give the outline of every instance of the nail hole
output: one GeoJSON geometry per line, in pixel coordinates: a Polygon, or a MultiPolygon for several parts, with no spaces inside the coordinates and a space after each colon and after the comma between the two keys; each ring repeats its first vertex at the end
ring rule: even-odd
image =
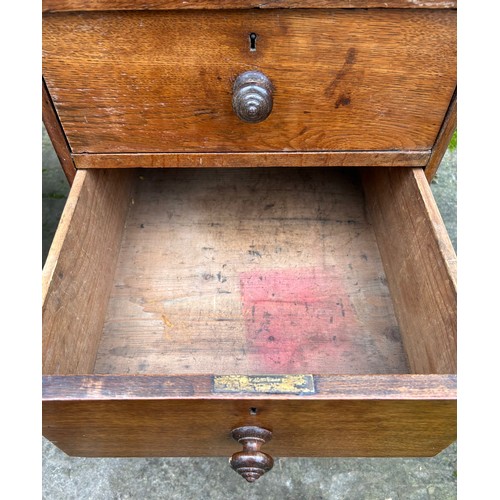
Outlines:
{"type": "Polygon", "coordinates": [[[256,44],[257,34],[255,33],[250,33],[249,37],[250,43],[250,51],[256,51],[256,44]]]}
{"type": "Polygon", "coordinates": [[[258,409],[255,407],[251,407],[249,410],[250,415],[257,415],[258,409]]]}

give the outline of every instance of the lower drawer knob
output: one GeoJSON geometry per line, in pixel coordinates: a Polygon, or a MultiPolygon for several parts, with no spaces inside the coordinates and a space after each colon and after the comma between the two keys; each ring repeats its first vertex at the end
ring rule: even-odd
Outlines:
{"type": "Polygon", "coordinates": [[[249,482],[254,482],[265,473],[272,469],[274,462],[273,458],[269,455],[260,451],[260,447],[271,439],[272,435],[271,431],[255,426],[245,426],[237,428],[232,431],[232,437],[243,445],[243,451],[239,452],[233,454],[230,460],[230,466],[241,475],[249,482]]]}
{"type": "Polygon", "coordinates": [[[258,123],[266,119],[272,111],[273,103],[273,86],[270,80],[262,73],[258,71],[248,71],[239,75],[236,79],[233,86],[233,96],[232,103],[235,114],[243,121],[251,123],[258,123]]]}

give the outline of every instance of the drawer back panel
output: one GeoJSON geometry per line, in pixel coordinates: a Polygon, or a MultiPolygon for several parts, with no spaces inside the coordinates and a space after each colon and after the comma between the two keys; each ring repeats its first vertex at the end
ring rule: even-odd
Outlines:
{"type": "Polygon", "coordinates": [[[81,12],[44,14],[43,23],[43,74],[72,153],[250,152],[379,151],[427,151],[432,149],[456,86],[456,11],[449,9],[319,9],[261,10],[175,11],[81,12]],[[274,86],[274,108],[269,118],[259,124],[248,124],[238,119],[231,108],[232,85],[237,74],[257,68],[270,78],[274,86]],[[250,50],[249,35],[257,33],[256,50],[250,50]]]}

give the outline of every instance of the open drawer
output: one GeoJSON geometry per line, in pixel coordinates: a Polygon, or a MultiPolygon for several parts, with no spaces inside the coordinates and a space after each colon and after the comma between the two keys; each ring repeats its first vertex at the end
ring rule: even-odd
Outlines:
{"type": "Polygon", "coordinates": [[[456,258],[422,168],[297,169],[247,169],[100,169],[78,171],[43,272],[43,434],[66,453],[79,456],[229,456],[239,449],[230,432],[237,427],[256,426],[273,432],[265,451],[274,456],[432,456],[456,439],[456,258]]]}

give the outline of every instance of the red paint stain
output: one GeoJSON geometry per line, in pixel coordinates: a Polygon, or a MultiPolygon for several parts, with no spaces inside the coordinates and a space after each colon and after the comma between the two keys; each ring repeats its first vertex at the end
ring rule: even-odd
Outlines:
{"type": "Polygon", "coordinates": [[[346,354],[353,349],[352,340],[352,333],[356,325],[356,317],[342,281],[333,269],[306,268],[298,269],[268,270],[247,272],[240,274],[240,282],[247,337],[247,354],[256,373],[315,373],[328,371],[335,372],[335,366],[343,365],[346,354]]]}

